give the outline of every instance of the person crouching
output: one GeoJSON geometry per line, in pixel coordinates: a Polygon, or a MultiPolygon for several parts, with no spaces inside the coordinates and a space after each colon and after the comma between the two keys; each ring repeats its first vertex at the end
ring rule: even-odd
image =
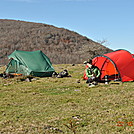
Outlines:
{"type": "Polygon", "coordinates": [[[93,65],[92,64],[92,60],[85,62],[84,65],[85,63],[87,67],[86,71],[86,75],[88,78],[86,82],[87,83],[89,83],[89,87],[90,87],[94,86],[98,84],[98,82],[100,75],[100,71],[98,67],[93,65]]]}

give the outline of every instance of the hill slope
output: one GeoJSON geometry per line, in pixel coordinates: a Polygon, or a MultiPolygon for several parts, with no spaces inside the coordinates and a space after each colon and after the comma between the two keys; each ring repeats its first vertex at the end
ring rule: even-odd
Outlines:
{"type": "Polygon", "coordinates": [[[22,21],[10,20],[6,20],[0,19],[0,64],[7,64],[8,60],[7,61],[7,56],[13,52],[15,50],[24,50],[28,51],[41,50],[47,55],[54,64],[78,63],[82,63],[83,61],[98,55],[113,51],[108,48],[81,35],[75,32],[62,28],[58,28],[53,26],[40,23],[26,22],[22,21]]]}

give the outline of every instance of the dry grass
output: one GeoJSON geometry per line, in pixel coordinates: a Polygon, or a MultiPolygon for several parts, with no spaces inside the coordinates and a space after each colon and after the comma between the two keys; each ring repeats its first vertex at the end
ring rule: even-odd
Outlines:
{"type": "MultiPolygon", "coordinates": [[[[112,83],[108,85],[100,84],[96,87],[90,88],[86,85],[85,81],[82,80],[82,76],[84,68],[84,65],[54,65],[55,71],[59,72],[65,69],[67,69],[72,76],[73,77],[61,78],[41,78],[37,80],[31,82],[19,81],[16,78],[12,79],[0,79],[0,133],[8,134],[52,134],[56,133],[73,134],[73,133],[80,134],[133,134],[133,126],[134,120],[133,116],[134,92],[134,82],[121,83],[117,84],[112,83]]],[[[1,72],[3,69],[1,67],[1,72]]]]}

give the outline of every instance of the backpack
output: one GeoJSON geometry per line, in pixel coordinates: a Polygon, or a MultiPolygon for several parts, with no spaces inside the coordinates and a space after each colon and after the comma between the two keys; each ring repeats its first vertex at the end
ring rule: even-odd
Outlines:
{"type": "Polygon", "coordinates": [[[66,69],[64,70],[58,74],[57,78],[60,78],[67,77],[69,73],[68,72],[66,69]]]}

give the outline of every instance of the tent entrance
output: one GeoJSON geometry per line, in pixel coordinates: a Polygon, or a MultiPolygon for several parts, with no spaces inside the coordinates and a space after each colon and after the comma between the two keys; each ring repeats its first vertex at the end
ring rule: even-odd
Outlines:
{"type": "Polygon", "coordinates": [[[16,73],[17,71],[17,62],[16,61],[12,59],[9,63],[7,69],[5,70],[9,72],[7,73],[16,73]]]}
{"type": "Polygon", "coordinates": [[[97,57],[93,60],[93,64],[99,68],[101,72],[101,80],[104,80],[106,75],[107,77],[108,75],[108,79],[111,80],[116,80],[120,79],[120,76],[117,70],[115,65],[109,58],[103,57],[97,57]]]}

